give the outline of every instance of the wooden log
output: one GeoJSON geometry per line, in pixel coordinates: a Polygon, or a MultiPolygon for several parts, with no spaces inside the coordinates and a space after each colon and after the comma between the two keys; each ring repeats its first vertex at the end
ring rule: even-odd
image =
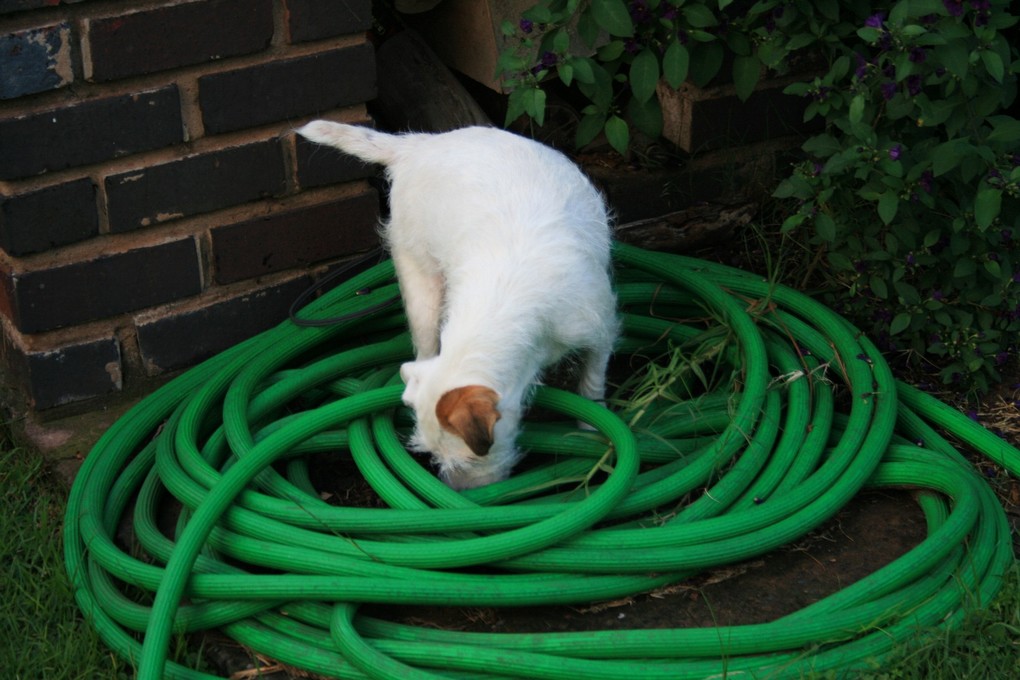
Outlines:
{"type": "Polygon", "coordinates": [[[733,205],[713,204],[700,204],[662,216],[618,225],[614,229],[614,237],[621,242],[656,251],[686,253],[707,246],[720,244],[732,236],[737,229],[749,223],[755,213],[754,203],[742,203],[733,205]]]}
{"type": "Polygon", "coordinates": [[[491,125],[491,121],[463,86],[414,29],[406,29],[386,40],[377,50],[378,94],[375,103],[379,115],[388,128],[399,131],[438,132],[474,125],[491,125]]]}

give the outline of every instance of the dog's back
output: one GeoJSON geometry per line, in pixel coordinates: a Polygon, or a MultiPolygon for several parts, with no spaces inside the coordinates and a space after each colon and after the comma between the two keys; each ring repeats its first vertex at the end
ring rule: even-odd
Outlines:
{"type": "Polygon", "coordinates": [[[603,398],[605,369],[618,329],[614,295],[609,277],[610,233],[604,200],[575,164],[561,153],[529,139],[493,128],[465,128],[441,134],[390,135],[363,128],[319,121],[298,130],[309,139],[338,148],[365,161],[384,164],[391,183],[389,220],[382,230],[394,260],[417,357],[400,369],[406,385],[404,399],[416,412],[415,448],[432,451],[444,478],[455,487],[477,486],[504,478],[518,457],[514,442],[527,395],[544,368],[574,350],[581,359],[580,393],[595,400],[603,398]]]}

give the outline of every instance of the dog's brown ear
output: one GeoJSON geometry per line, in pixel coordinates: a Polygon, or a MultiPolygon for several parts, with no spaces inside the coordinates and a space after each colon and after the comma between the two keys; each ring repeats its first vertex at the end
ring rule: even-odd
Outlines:
{"type": "Polygon", "coordinates": [[[447,391],[437,402],[436,413],[439,424],[444,429],[462,438],[472,451],[479,456],[485,456],[489,451],[494,441],[494,426],[501,416],[496,407],[499,400],[498,394],[490,388],[476,385],[470,385],[447,391]]]}

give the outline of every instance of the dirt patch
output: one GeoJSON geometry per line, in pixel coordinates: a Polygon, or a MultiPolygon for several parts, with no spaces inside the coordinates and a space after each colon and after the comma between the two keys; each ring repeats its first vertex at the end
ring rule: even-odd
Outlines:
{"type": "Polygon", "coordinates": [[[687,581],[646,594],[584,607],[472,608],[363,606],[361,613],[406,624],[476,632],[550,632],[631,629],[705,627],[762,623],[793,613],[860,580],[911,549],[926,536],[924,517],[908,492],[864,492],[849,503],[833,520],[793,545],[768,554],[756,560],[712,570],[687,581]]]}

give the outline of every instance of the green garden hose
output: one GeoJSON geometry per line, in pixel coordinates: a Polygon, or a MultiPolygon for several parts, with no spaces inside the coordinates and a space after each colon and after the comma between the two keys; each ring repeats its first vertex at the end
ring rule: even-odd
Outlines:
{"type": "Polygon", "coordinates": [[[549,415],[526,425],[519,442],[531,452],[523,468],[507,481],[463,492],[451,491],[403,447],[409,416],[400,404],[399,364],[411,356],[400,312],[379,304],[397,294],[390,262],[381,263],[327,293],[304,311],[310,319],[340,317],[336,325],[299,327],[288,321],[197,366],[147,397],[112,426],[88,455],[71,490],[65,525],[65,560],[80,608],[111,649],[137,663],[139,678],[211,678],[166,658],[172,634],[216,628],[259,653],[313,674],[338,678],[607,678],[799,677],[817,670],[852,675],[925,627],[958,624],[969,605],[994,597],[1014,559],[1006,515],[974,468],[934,428],[947,431],[1013,474],[1020,474],[1020,452],[935,398],[895,380],[876,348],[847,322],[805,295],[721,265],[617,245],[614,254],[624,332],[616,357],[650,380],[626,380],[607,408],[551,387],[537,388],[532,407],[549,415]],[[703,570],[755,557],[799,538],[834,516],[861,488],[912,488],[927,522],[928,538],[878,571],[807,608],[767,623],[726,627],[521,634],[461,632],[414,626],[360,615],[361,603],[515,607],[586,603],[631,595],[683,580],[703,570]],[[345,507],[321,499],[308,460],[320,452],[346,452],[385,507],[345,507]],[[138,547],[128,553],[113,538],[129,510],[138,547]],[[172,499],[183,507],[174,532],[159,529],[156,518],[172,499]]]}

